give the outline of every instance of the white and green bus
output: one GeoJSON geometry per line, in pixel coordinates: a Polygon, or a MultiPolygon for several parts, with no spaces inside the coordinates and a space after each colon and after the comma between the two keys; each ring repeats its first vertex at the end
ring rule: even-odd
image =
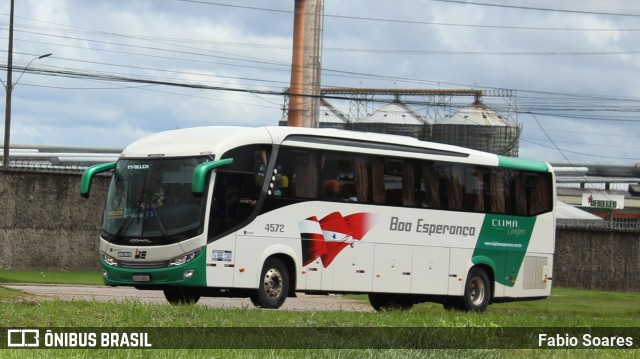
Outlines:
{"type": "Polygon", "coordinates": [[[146,137],[126,147],[117,162],[89,167],[82,177],[81,194],[88,197],[92,177],[98,173],[112,170],[100,238],[100,263],[107,286],[131,286],[147,290],[162,290],[170,304],[192,303],[203,297],[248,297],[259,308],[280,308],[289,295],[306,294],[355,293],[367,294],[375,310],[394,307],[405,309],[424,301],[438,302],[450,309],[482,311],[491,303],[514,300],[540,299],[550,296],[555,238],[555,182],[552,168],[544,162],[510,158],[463,148],[397,136],[326,129],[286,127],[243,128],[239,127],[204,127],[163,132],[146,137]]]}

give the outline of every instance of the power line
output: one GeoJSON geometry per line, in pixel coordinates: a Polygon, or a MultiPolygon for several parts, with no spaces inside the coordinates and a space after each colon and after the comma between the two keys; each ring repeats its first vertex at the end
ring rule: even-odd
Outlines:
{"type": "MultiPolygon", "coordinates": [[[[392,19],[384,18],[364,17],[326,13],[324,18],[333,18],[351,20],[369,21],[419,25],[445,26],[458,27],[485,28],[492,29],[541,30],[546,31],[550,30],[559,31],[616,31],[612,29],[596,28],[560,28],[516,26],[510,26],[479,24],[468,24],[454,23],[434,22],[419,20],[392,19]]],[[[541,8],[496,4],[480,3],[474,3],[462,1],[436,0],[432,0],[443,2],[456,3],[468,5],[476,5],[539,11],[573,13],[595,15],[618,16],[626,16],[636,17],[640,15],[620,13],[597,12],[593,11],[563,9],[541,8]]],[[[251,6],[235,5],[211,1],[193,0],[175,0],[178,1],[213,6],[279,13],[293,14],[293,11],[289,10],[251,6]]],[[[640,29],[617,29],[617,31],[636,31],[640,29]]]]}
{"type": "Polygon", "coordinates": [[[568,159],[568,157],[564,154],[568,153],[586,156],[602,158],[610,159],[627,160],[632,160],[636,161],[640,160],[640,157],[628,157],[612,156],[598,155],[590,153],[586,153],[557,147],[558,146],[552,145],[554,146],[545,145],[524,139],[520,139],[524,142],[530,143],[542,147],[557,150],[567,162],[572,166],[572,161],[568,159]]]}
{"type": "MultiPolygon", "coordinates": [[[[126,76],[122,74],[118,74],[99,72],[85,72],[69,70],[56,70],[40,68],[29,68],[26,72],[54,76],[60,76],[78,79],[94,79],[106,81],[161,85],[190,88],[211,90],[240,92],[259,95],[284,96],[289,94],[285,91],[276,91],[260,89],[253,89],[214,85],[210,85],[201,83],[172,81],[167,79],[148,77],[145,78],[126,76]]],[[[531,111],[524,111],[518,110],[517,114],[529,114],[533,116],[537,119],[536,115],[550,116],[564,118],[574,118],[582,120],[613,121],[614,122],[640,122],[638,118],[601,117],[556,113],[546,113],[531,111]]],[[[326,99],[343,100],[358,100],[357,98],[346,96],[322,96],[326,99]]],[[[393,100],[378,100],[375,102],[390,102],[393,100]]],[[[6,65],[0,65],[0,68],[6,68],[6,65]]],[[[576,111],[581,109],[575,108],[576,111]]]]}
{"type": "Polygon", "coordinates": [[[554,12],[578,14],[593,15],[615,16],[624,17],[640,17],[640,14],[619,13],[596,11],[577,10],[569,9],[547,8],[537,7],[523,6],[504,4],[473,2],[458,0],[432,0],[430,1],[458,4],[492,7],[502,8],[507,9],[530,10],[535,11],[554,12]]]}

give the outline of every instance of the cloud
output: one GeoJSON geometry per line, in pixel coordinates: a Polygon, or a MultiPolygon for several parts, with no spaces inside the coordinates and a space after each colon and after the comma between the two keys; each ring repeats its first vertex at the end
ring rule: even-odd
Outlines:
{"type": "MultiPolygon", "coordinates": [[[[583,159],[632,161],[636,152],[625,133],[639,133],[639,122],[618,120],[635,118],[640,98],[637,17],[599,15],[603,12],[640,14],[640,5],[626,1],[574,1],[559,3],[551,1],[519,1],[524,7],[576,9],[590,14],[494,7],[423,0],[384,1],[380,0],[326,0],[323,34],[323,86],[398,88],[500,88],[516,90],[524,138],[535,139],[521,142],[521,156],[550,160],[583,159]],[[558,146],[567,150],[562,155],[540,131],[537,122],[528,112],[535,112],[558,146]],[[601,146],[614,140],[619,146],[601,146]]],[[[24,66],[37,55],[53,52],[54,56],[31,63],[33,68],[101,74],[240,89],[278,91],[286,89],[289,83],[294,2],[290,1],[220,1],[211,6],[201,2],[137,0],[32,0],[16,2],[16,21],[14,66],[24,66]]],[[[256,126],[277,124],[282,116],[283,97],[232,92],[45,76],[27,72],[14,92],[12,140],[16,143],[123,146],[140,136],[162,130],[211,124],[256,126]]],[[[472,98],[453,99],[459,106],[470,103],[472,98]]],[[[4,24],[9,12],[4,10],[0,15],[4,24]]],[[[497,101],[497,110],[506,108],[497,101]]],[[[346,103],[337,104],[346,111],[346,103]]],[[[0,31],[7,38],[6,28],[0,31]]]]}

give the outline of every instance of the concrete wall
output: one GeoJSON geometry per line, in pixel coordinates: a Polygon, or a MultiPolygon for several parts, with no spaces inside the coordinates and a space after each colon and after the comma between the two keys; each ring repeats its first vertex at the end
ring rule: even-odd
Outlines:
{"type": "Polygon", "coordinates": [[[557,228],[555,264],[553,280],[554,285],[571,288],[625,291],[640,291],[640,233],[636,231],[585,229],[578,228],[557,228]]]}
{"type": "MultiPolygon", "coordinates": [[[[90,199],[84,199],[79,196],[80,175],[18,172],[0,173],[0,269],[89,270],[97,270],[99,233],[104,201],[109,178],[100,176],[94,178],[90,199]]],[[[640,290],[640,233],[597,229],[586,229],[562,227],[557,229],[556,251],[553,281],[554,285],[573,288],[636,291],[640,290]]]]}
{"type": "Polygon", "coordinates": [[[0,172],[0,268],[5,269],[88,270],[98,270],[98,241],[104,201],[109,181],[108,177],[96,177],[92,186],[92,196],[88,199],[81,198],[79,194],[80,175],[18,172],[0,172]]]}

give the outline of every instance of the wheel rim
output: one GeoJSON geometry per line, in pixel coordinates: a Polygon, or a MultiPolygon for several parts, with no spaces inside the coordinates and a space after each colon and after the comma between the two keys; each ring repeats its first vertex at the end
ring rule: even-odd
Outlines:
{"type": "Polygon", "coordinates": [[[474,306],[480,306],[484,302],[485,296],[485,285],[481,278],[476,277],[471,280],[470,286],[470,297],[471,301],[474,306]]]}
{"type": "Polygon", "coordinates": [[[282,292],[283,282],[282,275],[278,269],[272,268],[266,272],[264,280],[264,286],[266,294],[271,298],[275,298],[279,297],[282,292]]]}

